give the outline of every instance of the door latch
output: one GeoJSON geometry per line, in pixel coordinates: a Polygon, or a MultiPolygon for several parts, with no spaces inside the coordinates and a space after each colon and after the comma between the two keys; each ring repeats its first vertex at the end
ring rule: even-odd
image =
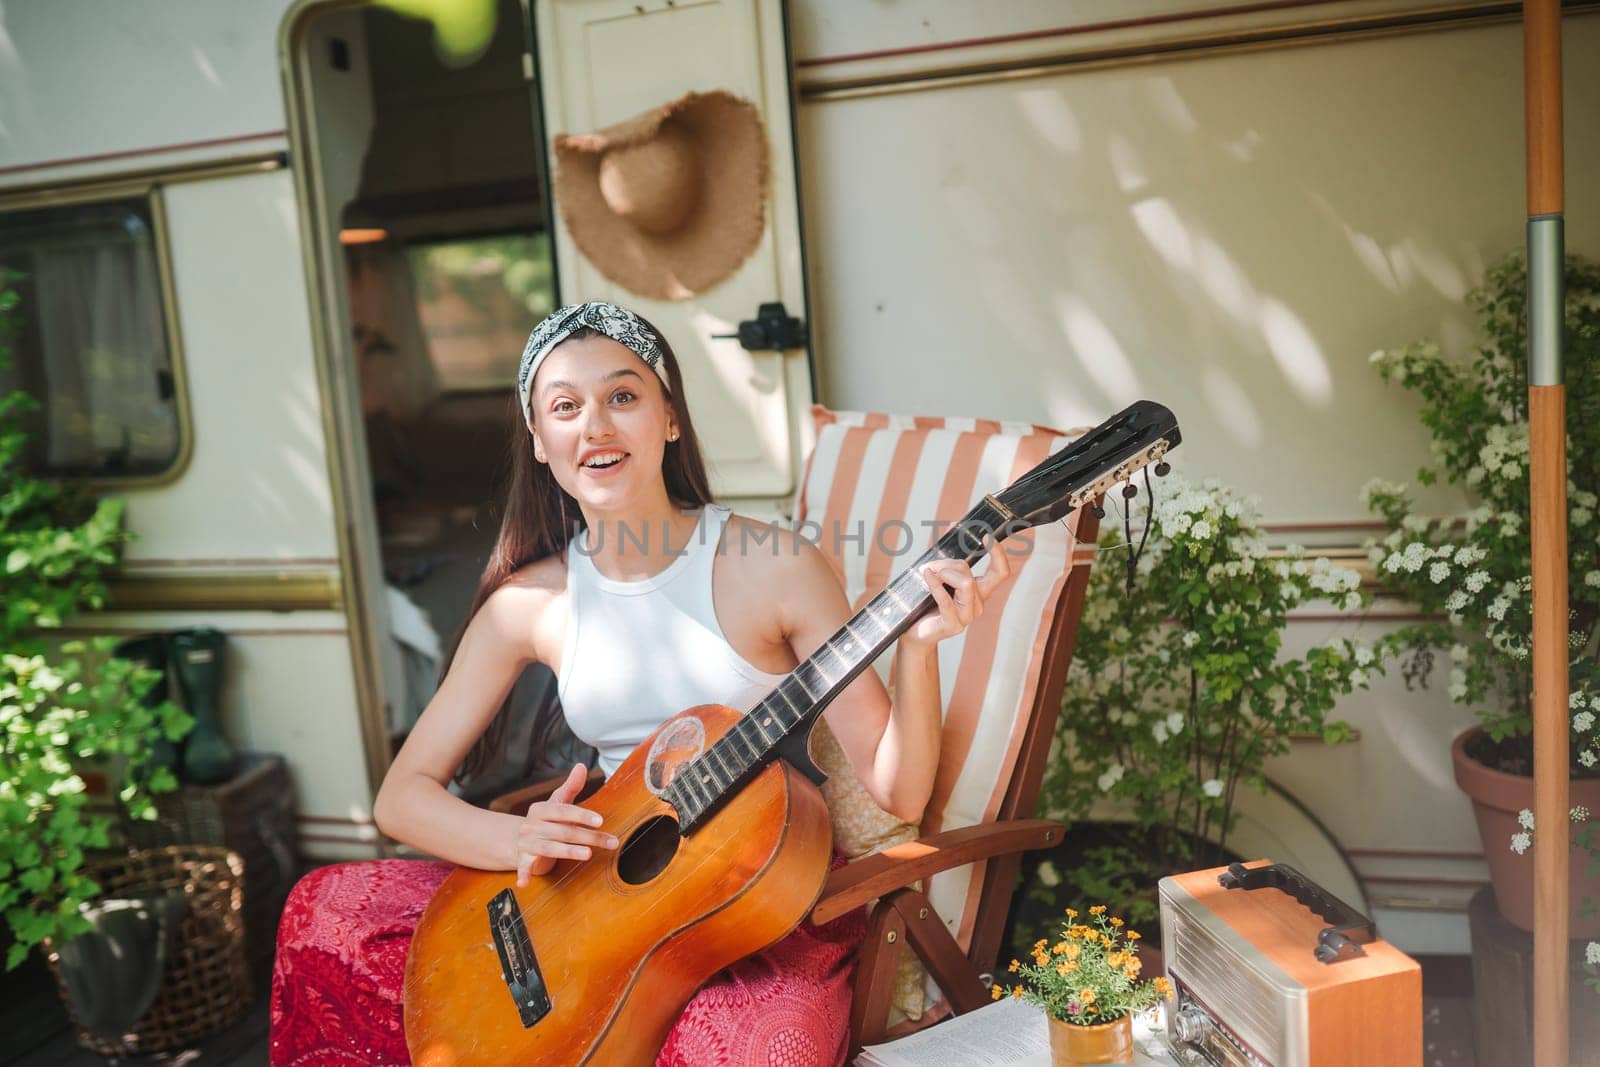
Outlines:
{"type": "Polygon", "coordinates": [[[716,339],[737,339],[742,348],[751,351],[784,350],[804,347],[807,342],[807,330],[804,321],[789,314],[782,302],[760,304],[756,318],[739,322],[737,333],[713,335],[716,339]]]}

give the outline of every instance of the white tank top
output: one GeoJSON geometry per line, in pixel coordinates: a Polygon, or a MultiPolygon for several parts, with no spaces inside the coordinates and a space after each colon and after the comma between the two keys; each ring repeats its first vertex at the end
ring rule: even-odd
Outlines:
{"type": "Polygon", "coordinates": [[[600,768],[609,776],[641,741],[672,715],[698,704],[717,703],[747,712],[785,677],[755,668],[730,646],[716,618],[711,577],[730,509],[707,504],[683,553],[658,574],[635,582],[605,578],[594,565],[587,547],[588,530],[572,541],[567,550],[567,593],[570,607],[557,689],[565,717],[575,736],[598,750],[600,768]]]}

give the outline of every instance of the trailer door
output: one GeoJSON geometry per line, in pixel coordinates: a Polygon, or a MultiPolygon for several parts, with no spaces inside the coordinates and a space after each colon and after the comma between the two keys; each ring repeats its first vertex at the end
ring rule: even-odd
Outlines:
{"type": "Polygon", "coordinates": [[[755,319],[760,305],[781,302],[790,314],[804,320],[806,309],[784,4],[779,0],[650,0],[539,0],[534,7],[546,145],[557,134],[597,131],[694,91],[725,89],[753,103],[761,113],[769,146],[771,175],[764,232],[755,252],[731,276],[691,300],[661,301],[639,297],[608,280],[581,254],[557,209],[556,248],[562,301],[604,299],[637,309],[661,328],[678,355],[716,495],[726,498],[784,498],[793,490],[802,444],[802,423],[813,393],[808,349],[748,351],[733,337],[741,321],[755,319]]]}

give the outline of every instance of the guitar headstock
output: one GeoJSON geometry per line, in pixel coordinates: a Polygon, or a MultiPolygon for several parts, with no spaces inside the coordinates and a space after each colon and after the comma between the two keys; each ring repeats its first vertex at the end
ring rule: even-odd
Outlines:
{"type": "Polygon", "coordinates": [[[1176,418],[1166,406],[1150,401],[1138,401],[1110,418],[1038,465],[993,498],[1013,515],[1017,523],[1032,527],[1057,520],[1148,466],[1157,465],[1157,475],[1165,473],[1164,456],[1182,441],[1176,418]]]}

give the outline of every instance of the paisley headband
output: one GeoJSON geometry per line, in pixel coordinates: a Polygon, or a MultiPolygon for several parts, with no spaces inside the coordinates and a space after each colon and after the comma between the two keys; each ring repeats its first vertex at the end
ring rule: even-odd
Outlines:
{"type": "Polygon", "coordinates": [[[525,420],[531,425],[529,406],[532,383],[539,365],[555,347],[579,329],[588,327],[625,346],[652,368],[670,392],[670,384],[656,332],[640,317],[627,309],[605,302],[588,302],[560,307],[539,323],[531,333],[522,356],[517,381],[518,398],[525,420]]]}

